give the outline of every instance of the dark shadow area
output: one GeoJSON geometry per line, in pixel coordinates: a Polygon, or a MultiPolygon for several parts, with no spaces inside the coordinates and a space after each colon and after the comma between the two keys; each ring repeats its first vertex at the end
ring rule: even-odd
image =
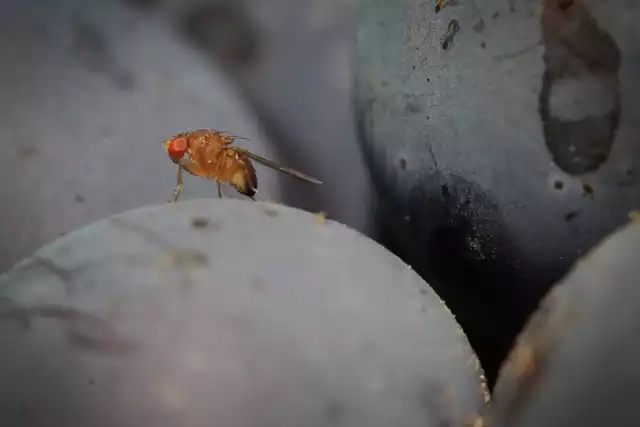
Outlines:
{"type": "MultiPolygon", "coordinates": [[[[451,310],[462,327],[481,362],[490,387],[494,384],[501,364],[508,354],[516,337],[546,292],[565,271],[566,265],[551,265],[531,277],[531,268],[523,268],[521,255],[508,232],[500,208],[492,199],[490,193],[478,185],[452,173],[440,170],[424,171],[421,176],[413,179],[414,185],[406,196],[399,195],[394,185],[393,172],[387,169],[392,166],[381,163],[385,157],[372,152],[372,147],[362,143],[364,155],[370,167],[370,175],[377,190],[375,235],[378,241],[405,261],[430,284],[451,310]]],[[[359,128],[361,137],[369,114],[360,114],[359,128]]]]}
{"type": "Polygon", "coordinates": [[[491,387],[494,383],[501,364],[507,355],[515,339],[547,288],[553,281],[527,279],[520,271],[517,252],[504,228],[500,215],[490,198],[475,185],[454,176],[445,178],[435,175],[428,178],[431,182],[413,190],[407,200],[393,200],[389,193],[384,193],[385,206],[378,204],[377,223],[379,241],[409,264],[432,286],[453,312],[481,361],[491,387]],[[447,191],[439,194],[428,191],[436,181],[449,181],[441,187],[447,191]]]}

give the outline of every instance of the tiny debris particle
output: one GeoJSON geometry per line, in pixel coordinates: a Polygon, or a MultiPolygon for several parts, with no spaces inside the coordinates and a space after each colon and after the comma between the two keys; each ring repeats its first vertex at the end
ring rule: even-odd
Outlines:
{"type": "Polygon", "coordinates": [[[401,157],[399,160],[399,165],[400,169],[405,170],[407,169],[407,161],[406,157],[401,157]]]}
{"type": "Polygon", "coordinates": [[[74,201],[78,203],[83,203],[85,202],[85,198],[80,194],[76,194],[74,198],[74,201]]]}
{"type": "Polygon", "coordinates": [[[209,226],[209,222],[208,219],[202,217],[198,217],[193,219],[191,223],[193,228],[200,230],[207,228],[209,226]]]}
{"type": "Polygon", "coordinates": [[[327,215],[326,212],[320,212],[315,215],[316,221],[319,225],[326,225],[326,219],[327,215]]]}
{"type": "Polygon", "coordinates": [[[515,370],[516,376],[521,379],[525,380],[530,377],[535,371],[535,353],[533,349],[530,345],[524,344],[520,344],[516,349],[514,355],[513,362],[515,370]]]}
{"type": "Polygon", "coordinates": [[[279,212],[278,213],[277,209],[270,207],[266,207],[263,209],[266,215],[273,218],[278,216],[279,212]]]}
{"type": "Polygon", "coordinates": [[[481,33],[483,32],[485,28],[485,24],[483,19],[481,17],[480,20],[473,26],[473,30],[477,33],[481,33]]]}
{"type": "Polygon", "coordinates": [[[456,0],[437,0],[436,2],[435,11],[436,13],[440,12],[443,8],[449,5],[453,6],[458,5],[458,1],[456,0]]]}
{"type": "Polygon", "coordinates": [[[594,193],[594,188],[588,183],[583,183],[583,190],[585,195],[593,195],[594,193]]]}
{"type": "Polygon", "coordinates": [[[208,258],[204,253],[183,249],[173,249],[166,251],[159,259],[161,265],[169,267],[192,268],[205,267],[208,263],[208,258]]]}
{"type": "Polygon", "coordinates": [[[553,185],[556,190],[562,190],[564,187],[564,183],[560,180],[555,180],[553,185]]]}
{"type": "Polygon", "coordinates": [[[577,218],[579,214],[579,211],[571,211],[564,215],[564,217],[565,221],[570,222],[577,218]]]}

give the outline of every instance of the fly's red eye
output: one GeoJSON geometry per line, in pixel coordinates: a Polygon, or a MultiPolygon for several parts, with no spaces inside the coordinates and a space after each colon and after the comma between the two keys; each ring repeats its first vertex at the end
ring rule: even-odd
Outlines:
{"type": "Polygon", "coordinates": [[[171,159],[176,162],[182,159],[187,149],[187,142],[185,138],[177,138],[172,140],[169,144],[168,149],[168,154],[171,159]]]}

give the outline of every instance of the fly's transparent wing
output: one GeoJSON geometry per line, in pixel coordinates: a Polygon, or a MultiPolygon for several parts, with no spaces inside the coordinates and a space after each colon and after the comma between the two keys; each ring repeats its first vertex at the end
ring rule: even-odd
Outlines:
{"type": "Polygon", "coordinates": [[[251,159],[268,167],[304,181],[309,182],[315,184],[322,184],[322,182],[314,178],[296,170],[289,168],[283,167],[272,161],[262,157],[242,148],[234,147],[233,149],[240,153],[244,154],[251,159]]]}

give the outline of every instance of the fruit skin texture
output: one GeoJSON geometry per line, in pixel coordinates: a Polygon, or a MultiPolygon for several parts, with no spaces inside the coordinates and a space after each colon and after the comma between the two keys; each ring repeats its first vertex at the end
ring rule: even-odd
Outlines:
{"type": "Polygon", "coordinates": [[[406,264],[372,240],[330,219],[319,221],[314,213],[275,204],[225,198],[199,199],[142,208],[116,215],[75,231],[51,243],[0,278],[0,382],[15,386],[0,388],[1,427],[44,425],[72,427],[207,426],[215,419],[215,426],[274,427],[327,426],[356,427],[424,427],[461,426],[485,408],[486,391],[477,359],[454,317],[429,286],[406,264]]]}

